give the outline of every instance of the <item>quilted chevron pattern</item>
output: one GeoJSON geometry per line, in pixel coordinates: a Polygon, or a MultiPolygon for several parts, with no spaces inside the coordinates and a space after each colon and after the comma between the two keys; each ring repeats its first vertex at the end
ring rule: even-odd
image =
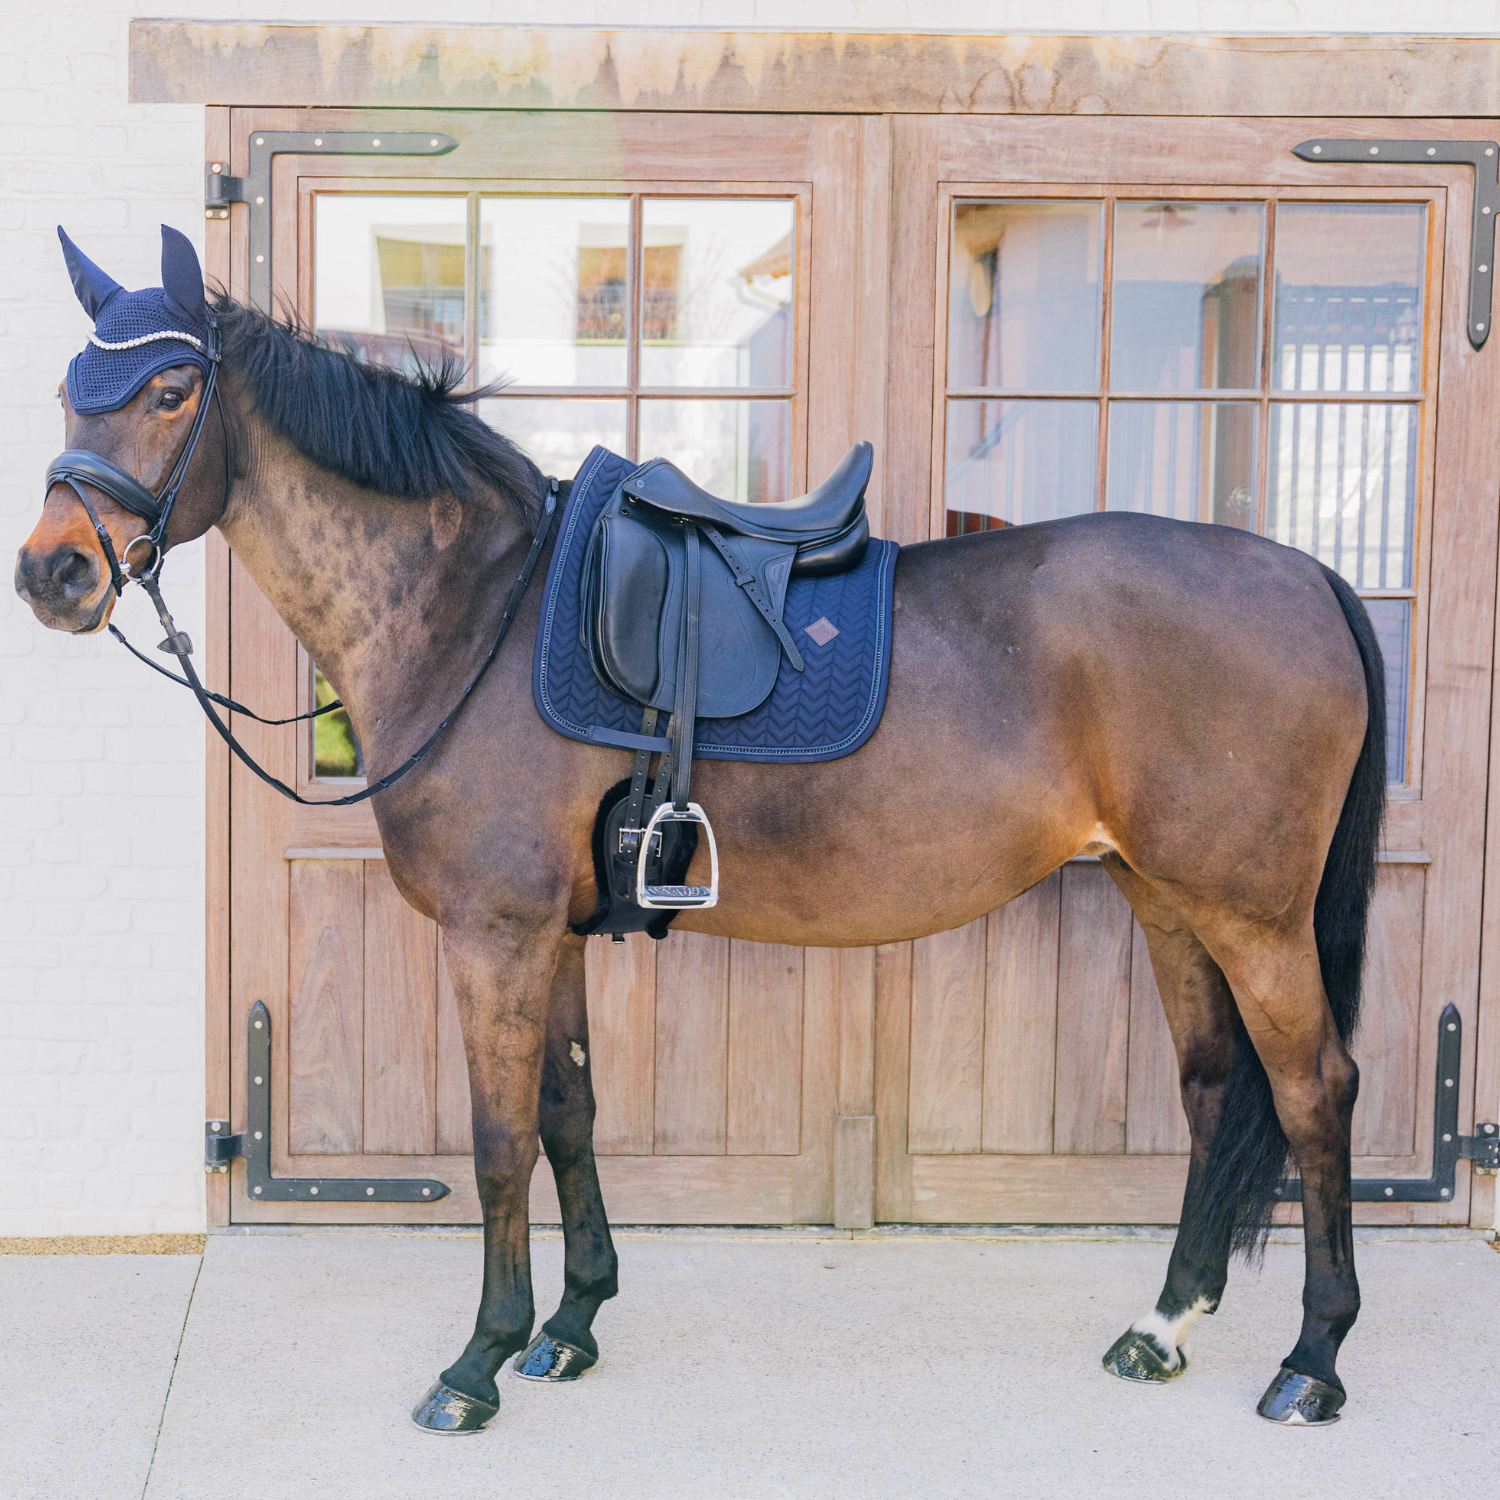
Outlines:
{"type": "MultiPolygon", "coordinates": [[[[835,759],[856,751],[877,728],[884,707],[889,670],[893,574],[898,548],[894,542],[873,539],[860,566],[846,574],[791,580],[783,616],[804,657],[806,671],[798,674],[783,657],[775,686],[761,707],[737,718],[699,720],[695,757],[802,763],[835,759]],[[822,644],[806,628],[825,617],[839,632],[822,644]]],[[[567,737],[588,741],[590,727],[639,733],[641,709],[609,691],[596,679],[580,641],[579,582],[585,545],[594,520],[617,486],[636,466],[603,448],[595,448],[585,461],[574,484],[547,579],[533,668],[534,703],[545,722],[567,737]]]]}

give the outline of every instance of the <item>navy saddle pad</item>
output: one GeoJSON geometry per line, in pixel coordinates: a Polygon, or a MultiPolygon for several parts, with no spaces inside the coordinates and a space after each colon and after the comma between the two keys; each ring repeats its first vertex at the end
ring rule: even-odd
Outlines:
{"type": "MultiPolygon", "coordinates": [[[[894,570],[898,547],[893,541],[872,539],[860,564],[848,572],[827,577],[795,578],[789,582],[782,616],[803,657],[806,671],[796,672],[783,653],[775,683],[761,704],[736,718],[699,718],[694,753],[697,759],[808,762],[838,759],[860,748],[878,726],[884,706],[889,672],[894,570]]],[[[546,583],[533,667],[533,697],[542,719],[559,733],[580,741],[638,750],[650,743],[641,736],[641,707],[605,688],[593,671],[582,632],[580,578],[592,524],[618,486],[640,466],[596,446],[580,468],[562,519],[546,583]]]]}

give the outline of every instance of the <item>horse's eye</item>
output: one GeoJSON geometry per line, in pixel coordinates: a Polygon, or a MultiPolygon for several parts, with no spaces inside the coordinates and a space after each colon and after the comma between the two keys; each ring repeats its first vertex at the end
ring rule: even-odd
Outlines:
{"type": "Polygon", "coordinates": [[[170,390],[163,393],[159,404],[166,410],[175,411],[183,404],[183,394],[177,391],[170,390]]]}

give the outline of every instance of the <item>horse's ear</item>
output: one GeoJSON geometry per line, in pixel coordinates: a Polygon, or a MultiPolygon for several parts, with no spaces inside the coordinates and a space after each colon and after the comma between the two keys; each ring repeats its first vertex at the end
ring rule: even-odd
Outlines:
{"type": "Polygon", "coordinates": [[[168,306],[189,321],[201,323],[207,316],[202,271],[195,249],[185,235],[163,223],[161,227],[162,241],[162,258],[161,265],[162,283],[168,306]]]}
{"type": "Polygon", "coordinates": [[[96,320],[107,302],[123,288],[78,250],[59,224],[58,233],[69,274],[78,299],[90,318],[96,320]]]}

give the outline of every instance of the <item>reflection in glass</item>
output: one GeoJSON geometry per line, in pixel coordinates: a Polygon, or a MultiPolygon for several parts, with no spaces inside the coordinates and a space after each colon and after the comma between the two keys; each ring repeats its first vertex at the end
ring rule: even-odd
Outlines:
{"type": "Polygon", "coordinates": [[[627,409],[625,400],[574,398],[515,398],[497,398],[479,403],[479,414],[486,423],[519,445],[545,474],[568,480],[574,475],[593,446],[602,445],[622,455],[627,449],[627,409]]]}
{"type": "Polygon", "coordinates": [[[629,200],[624,198],[498,197],[480,201],[479,377],[482,383],[500,379],[527,386],[623,386],[626,380],[629,309],[629,200]]]}
{"type": "Polygon", "coordinates": [[[1110,384],[1113,389],[1135,391],[1258,388],[1259,375],[1262,208],[1259,204],[1122,202],[1117,205],[1114,253],[1110,384]]]}
{"type": "Polygon", "coordinates": [[[1055,518],[1094,510],[1096,492],[1098,407],[1093,401],[1047,401],[952,399],[947,406],[945,484],[948,535],[1055,518]]]}
{"type": "Polygon", "coordinates": [[[446,356],[462,360],[464,344],[466,201],[461,197],[319,194],[314,197],[314,321],[317,332],[335,344],[353,348],[367,360],[411,371],[418,363],[439,364],[446,356]]]}
{"type": "Polygon", "coordinates": [[[642,205],[643,258],[641,381],[642,386],[725,387],[783,387],[793,384],[793,303],[795,260],[795,202],[784,199],[700,199],[646,198],[642,205]]]}
{"type": "Polygon", "coordinates": [[[1256,403],[1124,402],[1111,402],[1109,417],[1106,508],[1254,529],[1255,520],[1256,403]]]}
{"type": "Polygon", "coordinates": [[[1387,781],[1398,784],[1406,780],[1406,758],[1411,642],[1412,601],[1405,599],[1371,599],[1364,601],[1380,645],[1385,667],[1387,705],[1387,781]]]}
{"type": "Polygon", "coordinates": [[[1096,203],[960,202],[954,206],[949,286],[948,379],[949,386],[1044,390],[1090,390],[1098,388],[1101,308],[1102,205],[1096,203]]]}
{"type": "Polygon", "coordinates": [[[1281,390],[1400,392],[1415,390],[1420,382],[1422,290],[1426,248],[1426,209],[1422,204],[1283,204],[1277,211],[1275,340],[1273,354],[1273,387],[1281,390]]]}
{"type": "Polygon", "coordinates": [[[668,457],[694,481],[719,498],[748,502],[778,502],[790,498],[791,402],[784,400],[695,400],[641,399],[639,414],[639,453],[642,460],[658,456],[668,457]]]}
{"type": "MultiPolygon", "coordinates": [[[[364,773],[362,751],[347,712],[341,708],[311,720],[313,740],[313,776],[318,779],[362,777],[364,773]]],[[[322,708],[335,701],[337,695],[321,670],[313,665],[314,708],[322,708]]]]}
{"type": "Polygon", "coordinates": [[[1311,553],[1359,589],[1410,587],[1417,484],[1418,407],[1405,404],[1278,404],[1273,405],[1269,446],[1266,533],[1278,541],[1311,553]]]}

